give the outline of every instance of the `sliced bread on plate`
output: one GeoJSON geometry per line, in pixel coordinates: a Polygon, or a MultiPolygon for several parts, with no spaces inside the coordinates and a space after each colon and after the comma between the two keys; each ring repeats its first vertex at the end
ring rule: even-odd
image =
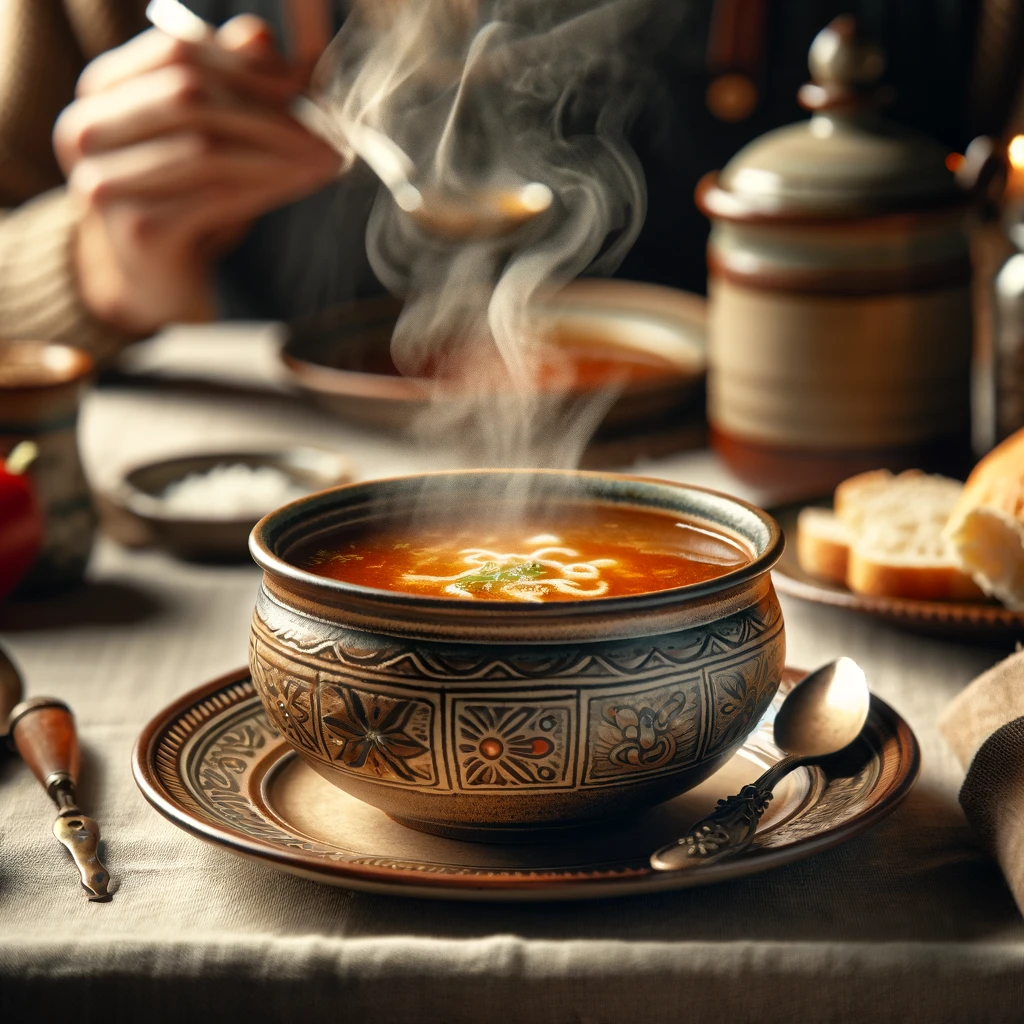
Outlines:
{"type": "Polygon", "coordinates": [[[839,484],[834,495],[834,516],[830,519],[826,510],[803,510],[798,525],[797,557],[802,567],[811,574],[845,585],[858,594],[927,600],[976,599],[984,594],[959,564],[957,553],[942,532],[964,487],[958,481],[913,470],[895,475],[885,470],[862,473],[839,484]],[[842,548],[846,541],[845,567],[842,548]]]}
{"type": "Polygon", "coordinates": [[[835,490],[834,505],[835,513],[855,531],[859,531],[870,520],[929,522],[939,520],[945,524],[963,489],[961,482],[939,475],[927,474],[918,470],[909,470],[896,475],[884,469],[860,474],[843,481],[835,490]]]}
{"type": "Polygon", "coordinates": [[[878,517],[868,519],[850,550],[846,582],[850,590],[863,595],[929,600],[970,600],[982,597],[983,593],[970,576],[960,568],[955,551],[942,533],[948,513],[942,515],[924,513],[920,520],[878,517]]]}
{"type": "Polygon", "coordinates": [[[851,528],[831,510],[817,507],[807,507],[800,511],[797,524],[797,559],[804,572],[842,585],[846,584],[849,551],[854,537],[851,528]]]}

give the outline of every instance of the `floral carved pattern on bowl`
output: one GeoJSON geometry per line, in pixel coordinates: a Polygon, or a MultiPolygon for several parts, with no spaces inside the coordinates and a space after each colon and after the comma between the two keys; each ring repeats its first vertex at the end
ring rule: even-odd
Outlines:
{"type": "Polygon", "coordinates": [[[337,767],[382,779],[416,785],[434,785],[438,779],[432,752],[433,707],[429,702],[413,698],[402,698],[364,691],[338,683],[323,682],[320,692],[321,717],[325,741],[332,763],[337,767]]]}
{"type": "Polygon", "coordinates": [[[785,647],[779,606],[773,596],[709,627],[635,640],[569,645],[554,653],[469,644],[462,646],[384,637],[378,639],[330,625],[331,639],[296,646],[296,637],[255,617],[251,655],[252,676],[273,724],[301,752],[336,770],[399,786],[452,788],[469,792],[604,786],[646,780],[688,769],[737,745],[765,712],[781,678],[785,647]],[[426,670],[414,679],[414,665],[426,670]]]}
{"type": "Polygon", "coordinates": [[[315,730],[314,712],[311,706],[311,693],[308,681],[280,671],[257,656],[252,656],[249,661],[254,685],[263,696],[269,719],[279,732],[290,739],[300,749],[317,754],[320,749],[315,730]]]}
{"type": "Polygon", "coordinates": [[[715,696],[714,722],[712,734],[708,747],[708,753],[713,755],[739,742],[767,710],[781,680],[784,657],[784,648],[781,637],[777,637],[747,660],[708,672],[712,692],[715,696]]]}
{"type": "Polygon", "coordinates": [[[592,698],[589,703],[589,754],[584,781],[618,780],[627,775],[645,774],[669,767],[676,768],[697,761],[704,715],[704,703],[699,673],[687,679],[677,679],[664,686],[633,693],[592,698]]]}
{"type": "Polygon", "coordinates": [[[572,785],[571,770],[572,738],[575,734],[575,708],[564,703],[531,701],[527,703],[509,702],[498,704],[462,699],[453,701],[453,717],[456,736],[455,760],[457,776],[462,786],[476,789],[507,789],[515,787],[553,787],[572,785]]]}

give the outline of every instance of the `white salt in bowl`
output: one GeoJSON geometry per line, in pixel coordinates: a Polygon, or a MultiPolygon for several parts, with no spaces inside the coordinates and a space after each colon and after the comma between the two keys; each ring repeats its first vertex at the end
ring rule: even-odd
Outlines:
{"type": "Polygon", "coordinates": [[[294,447],[275,450],[190,454],[141,465],[127,472],[114,492],[106,496],[111,505],[141,526],[148,542],[185,558],[201,560],[240,560],[246,556],[249,533],[258,520],[274,509],[306,495],[350,481],[354,475],[351,461],[338,453],[314,447],[294,447]]]}

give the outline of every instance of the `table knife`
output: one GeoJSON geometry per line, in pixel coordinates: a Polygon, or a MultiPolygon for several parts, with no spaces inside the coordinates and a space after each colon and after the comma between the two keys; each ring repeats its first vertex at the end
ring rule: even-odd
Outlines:
{"type": "Polygon", "coordinates": [[[109,900],[109,874],[98,857],[99,829],[97,823],[83,813],[77,805],[75,792],[80,768],[80,751],[72,713],[64,702],[51,697],[37,697],[24,701],[12,709],[10,716],[10,734],[17,750],[59,809],[53,828],[54,835],[69,851],[80,874],[81,884],[89,899],[96,902],[109,900]]]}

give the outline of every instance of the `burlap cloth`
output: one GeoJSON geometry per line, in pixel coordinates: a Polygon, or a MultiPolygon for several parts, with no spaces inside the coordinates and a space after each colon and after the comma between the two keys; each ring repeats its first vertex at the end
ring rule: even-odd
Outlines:
{"type": "Polygon", "coordinates": [[[1024,911],[1024,651],[1018,651],[983,674],[953,700],[939,721],[939,727],[967,773],[959,798],[967,818],[1000,865],[1019,907],[1024,911]]]}

